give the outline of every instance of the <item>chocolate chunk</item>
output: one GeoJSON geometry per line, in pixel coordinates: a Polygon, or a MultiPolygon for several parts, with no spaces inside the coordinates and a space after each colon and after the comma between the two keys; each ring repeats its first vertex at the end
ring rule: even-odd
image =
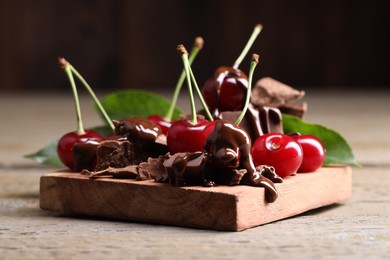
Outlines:
{"type": "MultiPolygon", "coordinates": [[[[283,133],[282,117],[281,113],[278,108],[268,107],[262,107],[258,109],[249,104],[248,109],[244,117],[239,126],[245,130],[249,136],[253,144],[259,136],[268,133],[272,132],[283,133]]],[[[231,122],[235,122],[240,115],[242,111],[228,111],[220,113],[220,118],[231,122]]]]}
{"type": "Polygon", "coordinates": [[[164,162],[168,157],[168,155],[162,155],[164,156],[160,156],[157,158],[148,158],[147,162],[143,162],[139,164],[138,169],[138,173],[137,180],[155,179],[157,183],[158,182],[166,182],[168,181],[168,177],[163,164],[164,162]]]}
{"type": "Polygon", "coordinates": [[[305,91],[300,91],[269,77],[259,79],[252,91],[251,96],[251,102],[255,108],[260,108],[265,106],[279,108],[282,113],[290,114],[298,117],[303,118],[307,110],[307,103],[293,103],[297,100],[300,99],[305,95],[305,91]]]}
{"type": "Polygon", "coordinates": [[[139,164],[141,161],[139,150],[135,145],[128,141],[107,140],[100,143],[97,149],[97,164],[95,170],[96,171],[104,170],[108,168],[122,168],[131,165],[139,164]]]}
{"type": "Polygon", "coordinates": [[[262,106],[272,106],[277,107],[284,104],[288,103],[293,100],[296,100],[301,98],[305,95],[305,91],[300,91],[269,77],[266,77],[259,80],[255,85],[252,91],[251,100],[252,104],[259,107],[262,106]]]}
{"type": "Polygon", "coordinates": [[[216,184],[233,186],[231,185],[238,185],[247,172],[247,170],[245,169],[239,169],[224,167],[213,167],[213,165],[209,164],[208,163],[205,169],[205,179],[210,180],[216,183],[216,184]]]}
{"type": "Polygon", "coordinates": [[[276,108],[270,107],[263,107],[259,109],[260,125],[262,129],[262,134],[271,133],[283,133],[282,118],[282,116],[280,110],[276,108]]]}
{"type": "Polygon", "coordinates": [[[166,142],[166,136],[164,135],[159,135],[155,141],[154,142],[150,142],[147,146],[143,146],[141,150],[141,152],[142,152],[147,155],[147,157],[157,158],[159,156],[167,154],[169,151],[169,149],[166,142]]]}
{"type": "Polygon", "coordinates": [[[203,174],[205,163],[205,157],[203,153],[199,152],[193,153],[177,153],[164,160],[163,166],[165,167],[170,183],[176,186],[197,185],[204,185],[205,179],[203,174]]]}

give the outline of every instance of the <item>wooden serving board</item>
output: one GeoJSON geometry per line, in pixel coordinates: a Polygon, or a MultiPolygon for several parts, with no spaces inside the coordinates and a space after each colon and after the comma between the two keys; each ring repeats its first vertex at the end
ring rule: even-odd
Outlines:
{"type": "Polygon", "coordinates": [[[59,172],[47,174],[41,177],[40,184],[40,207],[46,210],[135,221],[197,228],[233,231],[239,231],[296,215],[309,210],[342,201],[351,196],[352,182],[352,172],[349,166],[343,167],[332,167],[322,168],[313,173],[299,174],[286,178],[282,184],[276,184],[279,195],[278,199],[273,203],[266,203],[264,197],[264,188],[245,186],[221,186],[208,188],[199,186],[187,187],[175,187],[169,184],[156,183],[152,181],[142,181],[106,178],[92,180],[85,176],[77,173],[59,172]]]}

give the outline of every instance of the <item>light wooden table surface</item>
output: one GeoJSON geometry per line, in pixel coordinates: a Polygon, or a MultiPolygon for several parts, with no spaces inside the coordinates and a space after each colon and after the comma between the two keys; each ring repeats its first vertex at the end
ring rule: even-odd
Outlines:
{"type": "MultiPolygon", "coordinates": [[[[39,177],[58,168],[44,167],[23,158],[22,155],[35,151],[66,132],[74,129],[75,125],[73,103],[70,95],[54,95],[0,94],[0,259],[54,258],[65,259],[90,257],[99,258],[139,258],[143,259],[180,258],[236,259],[287,258],[329,258],[334,259],[354,258],[384,259],[390,257],[390,92],[379,91],[355,93],[317,91],[307,93],[305,99],[309,104],[309,112],[306,117],[307,121],[325,125],[341,133],[351,145],[357,159],[364,167],[353,169],[353,197],[343,203],[311,211],[295,217],[240,232],[222,232],[125,222],[93,218],[68,216],[63,214],[43,211],[39,209],[39,177]]],[[[82,110],[86,127],[99,125],[101,121],[92,108],[89,97],[81,97],[82,110]]],[[[186,101],[182,100],[181,105],[185,107],[186,101]]]]}

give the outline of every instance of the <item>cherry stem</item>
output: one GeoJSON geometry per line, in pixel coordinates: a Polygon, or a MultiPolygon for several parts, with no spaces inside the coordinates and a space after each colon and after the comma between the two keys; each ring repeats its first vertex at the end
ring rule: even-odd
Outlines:
{"type": "Polygon", "coordinates": [[[69,63],[69,67],[71,71],[71,73],[72,71],[84,86],[87,90],[94,100],[99,109],[103,116],[106,122],[113,131],[115,128],[115,127],[112,121],[108,115],[97,97],[92,89],[86,81],[78,71],[70,64],[69,63]]]}
{"type": "MultiPolygon", "coordinates": [[[[165,117],[164,118],[165,121],[170,122],[172,119],[175,108],[181,88],[184,82],[186,74],[185,69],[183,69],[180,76],[178,81],[175,87],[175,90],[172,99],[170,107],[165,117]]],[[[190,66],[192,64],[195,58],[199,52],[203,47],[204,41],[202,37],[196,37],[194,41],[194,43],[193,48],[192,48],[188,58],[190,66]]]]}
{"type": "Polygon", "coordinates": [[[247,111],[249,104],[251,94],[251,90],[252,82],[254,71],[259,61],[259,55],[253,53],[250,65],[250,69],[248,79],[248,86],[245,103],[244,107],[240,115],[235,122],[235,124],[239,125],[244,117],[247,111]]]}
{"type": "Polygon", "coordinates": [[[263,27],[261,24],[257,24],[254,28],[254,29],[246,45],[240,55],[235,62],[233,66],[233,68],[238,69],[239,66],[253,44],[257,37],[260,33],[263,27]]]}
{"type": "Polygon", "coordinates": [[[79,100],[76,86],[71,70],[70,64],[64,58],[60,57],[59,56],[58,61],[58,62],[60,66],[65,72],[68,77],[70,84],[72,88],[75,105],[76,114],[77,122],[77,131],[76,131],[78,135],[82,135],[86,133],[85,132],[83,125],[79,100]]]}
{"type": "Polygon", "coordinates": [[[178,45],[177,48],[178,53],[180,54],[183,61],[184,67],[184,68],[186,75],[188,89],[190,101],[191,109],[191,115],[190,124],[194,125],[198,124],[196,112],[195,103],[192,89],[190,71],[189,66],[190,68],[188,57],[188,53],[184,46],[182,45],[178,45]]]}
{"type": "Polygon", "coordinates": [[[214,120],[213,116],[212,116],[208,107],[203,97],[201,92],[194,75],[192,70],[191,66],[189,66],[189,70],[191,77],[192,81],[194,84],[194,86],[200,101],[204,109],[209,120],[212,121],[214,120]]]}

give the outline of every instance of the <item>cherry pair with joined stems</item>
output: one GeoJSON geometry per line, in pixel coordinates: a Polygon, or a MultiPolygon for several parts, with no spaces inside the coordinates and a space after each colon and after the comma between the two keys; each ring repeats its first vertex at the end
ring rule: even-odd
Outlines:
{"type": "Polygon", "coordinates": [[[188,58],[188,53],[183,45],[177,45],[177,51],[181,56],[183,62],[185,74],[186,75],[188,91],[191,109],[191,113],[190,118],[182,119],[173,122],[167,133],[167,144],[171,154],[182,152],[188,152],[203,151],[203,143],[201,139],[201,133],[209,122],[213,120],[213,118],[203,98],[191,68],[188,58]],[[194,84],[195,89],[208,117],[209,121],[203,118],[198,118],[193,94],[192,83],[194,84]]]}
{"type": "MultiPolygon", "coordinates": [[[[172,97],[171,104],[167,113],[165,116],[157,115],[155,114],[148,116],[148,119],[154,122],[158,125],[159,125],[163,133],[163,134],[167,135],[169,129],[172,123],[172,119],[176,104],[177,104],[178,97],[185,79],[186,77],[186,72],[184,68],[181,73],[177,83],[172,97]]],[[[188,61],[189,65],[191,65],[195,59],[200,50],[203,48],[204,42],[203,38],[201,37],[196,37],[192,48],[188,57],[188,61]]]]}
{"type": "MultiPolygon", "coordinates": [[[[183,45],[179,45],[177,49],[182,58],[187,78],[187,84],[189,91],[189,96],[191,107],[191,118],[184,119],[176,121],[173,123],[168,131],[167,140],[167,144],[171,153],[204,151],[204,144],[209,134],[213,132],[215,126],[215,122],[202,96],[188,61],[188,54],[183,45]],[[192,87],[192,83],[194,83],[195,89],[205,110],[206,115],[210,121],[208,121],[202,118],[197,117],[192,87]]],[[[245,102],[248,103],[244,107],[241,115],[236,122],[237,126],[240,123],[247,110],[250,98],[250,90],[246,94],[245,102]]],[[[258,61],[258,55],[254,54],[252,59],[250,71],[250,84],[252,83],[253,73],[258,61]]]]}
{"type": "MultiPolygon", "coordinates": [[[[97,132],[93,130],[85,130],[83,124],[79,101],[78,94],[76,86],[73,75],[74,73],[87,90],[94,100],[97,105],[110,128],[114,130],[115,127],[90,86],[85,80],[77,71],[68,61],[61,57],[58,60],[59,65],[65,72],[69,80],[72,89],[75,106],[76,113],[77,127],[76,131],[69,132],[63,135],[59,140],[57,146],[57,152],[58,156],[62,163],[66,166],[71,170],[74,170],[75,164],[73,150],[74,145],[78,143],[89,143],[93,144],[102,141],[104,138],[97,132]]],[[[91,168],[93,167],[91,164],[91,168]]]]}
{"type": "Polygon", "coordinates": [[[255,165],[270,165],[274,167],[277,174],[283,178],[298,173],[305,173],[314,172],[322,166],[325,159],[326,152],[322,143],[318,138],[312,135],[301,135],[297,133],[289,135],[278,133],[268,133],[257,138],[257,139],[253,145],[252,152],[255,165]]]}

